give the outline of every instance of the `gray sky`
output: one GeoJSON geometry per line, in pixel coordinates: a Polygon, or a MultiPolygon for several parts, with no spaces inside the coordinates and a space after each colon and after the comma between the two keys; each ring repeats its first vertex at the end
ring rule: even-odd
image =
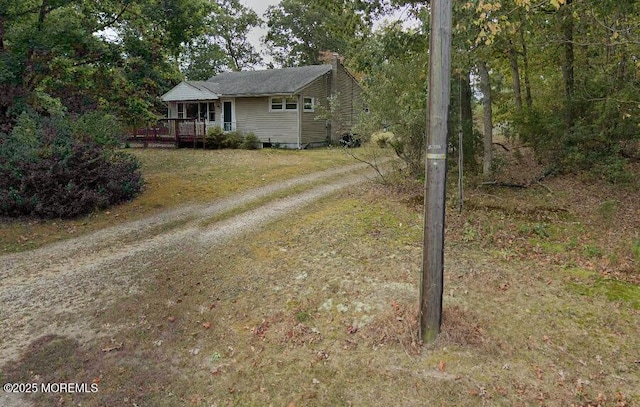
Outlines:
{"type": "MultiPolygon", "coordinates": [[[[275,5],[279,4],[280,0],[243,0],[242,3],[246,6],[253,9],[258,15],[258,16],[262,18],[268,6],[275,5]]],[[[261,46],[260,38],[266,34],[266,27],[261,29],[254,29],[249,33],[248,37],[252,44],[260,51],[265,50],[261,46]]],[[[270,62],[267,57],[265,57],[265,62],[270,62]]]]}
{"type": "MultiPolygon", "coordinates": [[[[252,9],[257,13],[259,17],[263,18],[266,10],[269,6],[280,4],[280,0],[240,0],[244,5],[252,9]]],[[[261,29],[254,29],[249,33],[248,37],[251,43],[261,52],[266,50],[261,45],[260,38],[266,35],[267,29],[265,27],[261,29]]],[[[399,18],[405,20],[404,26],[409,26],[417,24],[411,20],[406,18],[406,10],[401,10],[388,17],[392,19],[399,18]]],[[[265,63],[273,61],[267,56],[263,56],[265,59],[265,63]]],[[[374,29],[379,25],[382,21],[374,22],[374,29]]]]}

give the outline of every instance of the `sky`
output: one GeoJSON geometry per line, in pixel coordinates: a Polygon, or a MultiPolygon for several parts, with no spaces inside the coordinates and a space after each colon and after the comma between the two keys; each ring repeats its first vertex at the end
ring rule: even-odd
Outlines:
{"type": "MultiPolygon", "coordinates": [[[[259,17],[263,18],[266,10],[269,6],[280,4],[280,0],[242,0],[241,3],[248,7],[253,9],[257,13],[259,17]]],[[[267,31],[266,27],[258,29],[253,29],[248,36],[250,42],[261,52],[265,51],[265,50],[260,41],[261,37],[265,36],[267,31]]],[[[406,16],[402,10],[394,16],[389,17],[405,18],[405,25],[409,26],[413,24],[410,20],[406,21],[406,16]]],[[[270,57],[264,55],[265,63],[271,62],[270,57]]],[[[374,29],[378,25],[374,22],[374,29]]]]}
{"type": "MultiPolygon", "coordinates": [[[[262,18],[268,6],[275,5],[279,4],[280,0],[245,0],[241,2],[246,6],[253,9],[258,15],[258,16],[262,18]]],[[[263,51],[264,49],[261,45],[260,38],[266,35],[267,30],[265,26],[264,28],[254,29],[249,33],[248,37],[250,41],[259,51],[263,51]]],[[[267,59],[265,56],[265,62],[271,62],[266,60],[267,59]]]]}

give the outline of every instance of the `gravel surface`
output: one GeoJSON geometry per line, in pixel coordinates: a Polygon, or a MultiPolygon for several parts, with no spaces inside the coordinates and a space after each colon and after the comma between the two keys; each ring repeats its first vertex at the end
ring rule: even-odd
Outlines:
{"type": "Polygon", "coordinates": [[[45,246],[34,250],[0,256],[0,366],[11,360],[15,360],[30,342],[44,335],[53,334],[68,336],[83,342],[106,334],[91,324],[92,316],[108,307],[109,303],[120,296],[140,292],[140,270],[160,256],[175,255],[187,255],[191,251],[219,244],[280,218],[303,206],[343,188],[363,181],[374,173],[363,164],[357,164],[310,174],[259,188],[206,205],[188,205],[139,220],[120,224],[72,239],[45,246]],[[273,194],[313,182],[321,182],[316,186],[298,194],[290,195],[285,198],[269,200],[260,206],[214,223],[206,224],[205,219],[243,206],[273,194]]]}

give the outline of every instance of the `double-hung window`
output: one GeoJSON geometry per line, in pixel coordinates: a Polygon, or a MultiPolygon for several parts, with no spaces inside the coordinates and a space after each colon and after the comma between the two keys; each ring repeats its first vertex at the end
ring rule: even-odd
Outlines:
{"type": "Polygon", "coordinates": [[[298,101],[296,96],[288,97],[279,96],[277,97],[271,97],[270,102],[270,111],[297,111],[298,107],[298,101]]]}
{"type": "Polygon", "coordinates": [[[312,97],[304,97],[303,100],[303,111],[306,112],[314,112],[314,98],[312,97]]]}
{"type": "Polygon", "coordinates": [[[208,104],[208,117],[210,122],[215,122],[215,104],[216,103],[210,102],[208,104]]]}

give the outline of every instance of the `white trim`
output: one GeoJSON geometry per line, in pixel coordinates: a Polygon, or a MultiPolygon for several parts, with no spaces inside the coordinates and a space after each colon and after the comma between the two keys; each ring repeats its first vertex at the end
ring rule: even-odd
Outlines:
{"type": "Polygon", "coordinates": [[[298,107],[299,105],[299,95],[290,95],[288,96],[280,95],[278,96],[272,96],[268,98],[269,104],[269,112],[296,112],[300,109],[298,107]],[[277,105],[281,106],[281,109],[273,108],[274,105],[273,100],[275,99],[281,99],[281,102],[277,103],[277,105]],[[295,109],[287,108],[287,105],[293,105],[292,100],[295,99],[295,109]]]}
{"type": "Polygon", "coordinates": [[[228,98],[226,99],[221,99],[220,104],[221,112],[220,116],[223,130],[226,131],[236,131],[237,129],[235,103],[235,98],[228,98]],[[231,104],[231,121],[227,120],[228,118],[224,116],[224,104],[227,102],[231,104]]]}
{"type": "Polygon", "coordinates": [[[219,98],[219,95],[207,89],[197,87],[185,81],[183,81],[161,96],[161,99],[166,102],[170,102],[190,100],[194,101],[197,100],[215,100],[219,98]]]}
{"type": "Polygon", "coordinates": [[[315,98],[310,96],[304,96],[303,98],[302,96],[302,101],[303,111],[306,112],[314,112],[315,110],[315,98]],[[306,108],[306,100],[309,99],[311,100],[311,108],[306,108]]]}

